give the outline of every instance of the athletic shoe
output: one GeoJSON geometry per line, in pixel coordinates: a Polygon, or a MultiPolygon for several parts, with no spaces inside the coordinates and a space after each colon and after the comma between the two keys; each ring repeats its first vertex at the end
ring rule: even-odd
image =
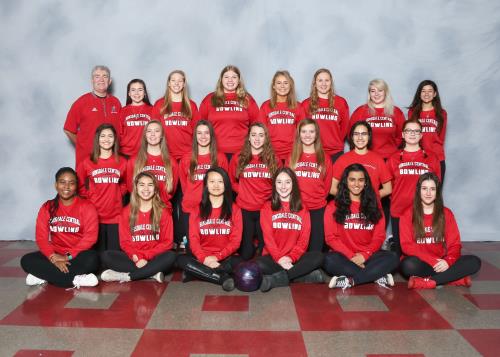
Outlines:
{"type": "Polygon", "coordinates": [[[462,278],[451,282],[447,283],[447,285],[454,286],[461,286],[470,287],[472,284],[471,278],[470,276],[466,276],[462,278]]]}
{"type": "Polygon", "coordinates": [[[408,282],[408,289],[435,289],[436,287],[436,282],[428,277],[426,278],[419,277],[415,276],[411,276],[408,282]]]}
{"type": "Polygon", "coordinates": [[[159,272],[149,278],[153,280],[154,280],[159,283],[163,283],[165,279],[164,273],[163,272],[159,272]]]}
{"type": "Polygon", "coordinates": [[[103,271],[100,276],[101,280],[107,282],[126,282],[130,281],[129,273],[122,272],[118,272],[110,269],[106,269],[108,270],[103,271]]]}
{"type": "Polygon", "coordinates": [[[77,275],[74,277],[73,282],[74,288],[87,287],[92,287],[98,285],[98,280],[95,274],[90,273],[92,274],[87,274],[77,275]]]}
{"type": "Polygon", "coordinates": [[[235,289],[235,285],[234,280],[232,277],[228,277],[223,281],[221,285],[222,285],[222,289],[225,291],[232,291],[235,289]]]}
{"type": "Polygon", "coordinates": [[[46,283],[46,281],[35,276],[31,274],[28,274],[26,277],[26,285],[31,286],[40,285],[46,283]]]}
{"type": "Polygon", "coordinates": [[[375,281],[375,283],[382,287],[387,288],[394,286],[394,280],[392,274],[389,273],[381,277],[375,281]]]}
{"type": "Polygon", "coordinates": [[[330,289],[331,288],[342,288],[342,291],[344,291],[349,288],[350,288],[354,285],[352,279],[345,276],[333,276],[328,285],[330,289]]]}

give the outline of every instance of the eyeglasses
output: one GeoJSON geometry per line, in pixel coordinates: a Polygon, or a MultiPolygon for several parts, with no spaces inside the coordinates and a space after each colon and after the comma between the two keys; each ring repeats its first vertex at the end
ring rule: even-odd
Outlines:
{"type": "Polygon", "coordinates": [[[418,129],[413,130],[411,129],[405,129],[403,132],[406,134],[410,134],[419,135],[421,134],[422,130],[418,129]]]}
{"type": "Polygon", "coordinates": [[[370,134],[367,132],[353,132],[353,134],[351,135],[356,136],[366,137],[370,134]]]}

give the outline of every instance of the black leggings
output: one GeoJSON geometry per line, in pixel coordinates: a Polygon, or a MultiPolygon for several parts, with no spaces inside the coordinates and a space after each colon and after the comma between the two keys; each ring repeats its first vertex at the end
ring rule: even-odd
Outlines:
{"type": "Polygon", "coordinates": [[[390,249],[395,252],[400,256],[402,254],[400,242],[399,226],[400,218],[391,216],[391,222],[393,241],[393,245],[390,249]]]}
{"type": "Polygon", "coordinates": [[[253,241],[256,234],[258,241],[258,251],[262,251],[264,245],[263,236],[262,230],[260,226],[260,211],[250,211],[242,209],[243,231],[241,243],[239,251],[241,257],[245,260],[251,259],[254,255],[255,251],[255,247],[253,241]]]}
{"type": "MultiPolygon", "coordinates": [[[[290,280],[303,276],[321,267],[323,260],[323,253],[319,252],[305,252],[299,260],[294,263],[292,268],[286,271],[290,280]]],[[[270,255],[264,255],[256,258],[256,262],[259,266],[261,270],[263,275],[270,275],[278,272],[285,269],[276,262],[273,259],[270,255]]]]}
{"type": "Polygon", "coordinates": [[[159,272],[167,273],[170,272],[176,260],[176,254],[171,251],[167,251],[156,256],[153,259],[149,260],[147,264],[141,268],[138,268],[132,260],[122,251],[115,251],[109,250],[101,253],[101,259],[107,267],[115,271],[130,273],[130,280],[137,280],[146,279],[154,275],[159,272]]]}
{"type": "Polygon", "coordinates": [[[48,282],[56,286],[66,288],[73,287],[73,280],[76,275],[95,273],[99,267],[99,261],[97,252],[93,250],[87,250],[81,252],[69,262],[71,263],[68,267],[69,273],[63,273],[53,264],[39,251],[26,254],[22,257],[20,262],[21,266],[24,271],[48,282]]]}
{"type": "Polygon", "coordinates": [[[232,255],[221,261],[219,261],[220,265],[217,269],[213,269],[206,266],[201,262],[197,260],[195,256],[190,253],[179,255],[177,257],[176,264],[179,269],[185,270],[186,265],[190,264],[196,266],[202,266],[212,270],[213,272],[218,274],[223,273],[232,274],[234,269],[237,265],[243,261],[241,257],[234,255],[232,255]]]}
{"type": "Polygon", "coordinates": [[[481,261],[477,256],[471,255],[462,255],[458,260],[445,271],[437,274],[430,265],[414,256],[409,256],[403,259],[400,266],[401,273],[407,278],[412,276],[425,277],[429,277],[436,282],[437,285],[442,285],[462,278],[474,274],[479,271],[481,265],[481,261]]]}
{"type": "Polygon", "coordinates": [[[445,175],[446,169],[446,165],[445,160],[442,160],[441,162],[440,160],[441,177],[441,183],[443,186],[444,182],[445,175]]]}
{"type": "Polygon", "coordinates": [[[99,226],[98,241],[94,244],[94,249],[98,251],[98,252],[102,252],[106,250],[120,250],[119,237],[119,231],[118,224],[108,224],[100,223],[99,226]]]}
{"type": "Polygon", "coordinates": [[[180,225],[181,225],[188,243],[189,243],[189,219],[190,215],[188,212],[184,212],[181,207],[179,213],[179,219],[180,225]]]}
{"type": "Polygon", "coordinates": [[[309,211],[311,224],[311,228],[310,239],[308,249],[309,252],[322,252],[324,247],[324,215],[325,207],[318,209],[309,211]]]}
{"type": "Polygon", "coordinates": [[[172,203],[172,214],[174,229],[174,239],[175,243],[179,244],[182,242],[182,238],[186,236],[185,226],[181,218],[181,204],[183,196],[182,188],[179,183],[171,201],[172,203]]]}
{"type": "Polygon", "coordinates": [[[396,269],[399,263],[399,258],[396,253],[387,251],[379,250],[372,255],[364,264],[366,268],[361,268],[341,253],[335,252],[331,252],[326,255],[324,260],[323,267],[328,274],[335,276],[346,276],[353,279],[354,283],[357,285],[373,282],[396,269]]]}

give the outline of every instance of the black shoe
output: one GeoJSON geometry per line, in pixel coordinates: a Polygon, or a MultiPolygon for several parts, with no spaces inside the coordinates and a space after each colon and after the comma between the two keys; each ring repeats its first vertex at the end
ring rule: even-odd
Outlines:
{"type": "Polygon", "coordinates": [[[293,282],[306,283],[324,283],[329,282],[331,278],[322,270],[320,269],[316,269],[307,274],[297,278],[293,280],[293,282]]]}
{"type": "Polygon", "coordinates": [[[225,291],[232,291],[236,288],[235,287],[234,279],[228,275],[223,281],[222,284],[222,289],[225,291]]]}
{"type": "Polygon", "coordinates": [[[264,275],[263,278],[260,288],[261,292],[266,292],[270,290],[275,287],[281,287],[288,286],[289,284],[289,280],[287,272],[284,270],[280,271],[270,275],[264,275]]]}

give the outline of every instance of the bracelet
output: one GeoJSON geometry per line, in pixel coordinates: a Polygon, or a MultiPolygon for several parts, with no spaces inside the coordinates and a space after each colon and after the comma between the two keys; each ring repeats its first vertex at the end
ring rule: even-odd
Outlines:
{"type": "Polygon", "coordinates": [[[68,259],[68,260],[72,260],[73,258],[71,254],[72,253],[67,252],[66,255],[68,259]]]}

